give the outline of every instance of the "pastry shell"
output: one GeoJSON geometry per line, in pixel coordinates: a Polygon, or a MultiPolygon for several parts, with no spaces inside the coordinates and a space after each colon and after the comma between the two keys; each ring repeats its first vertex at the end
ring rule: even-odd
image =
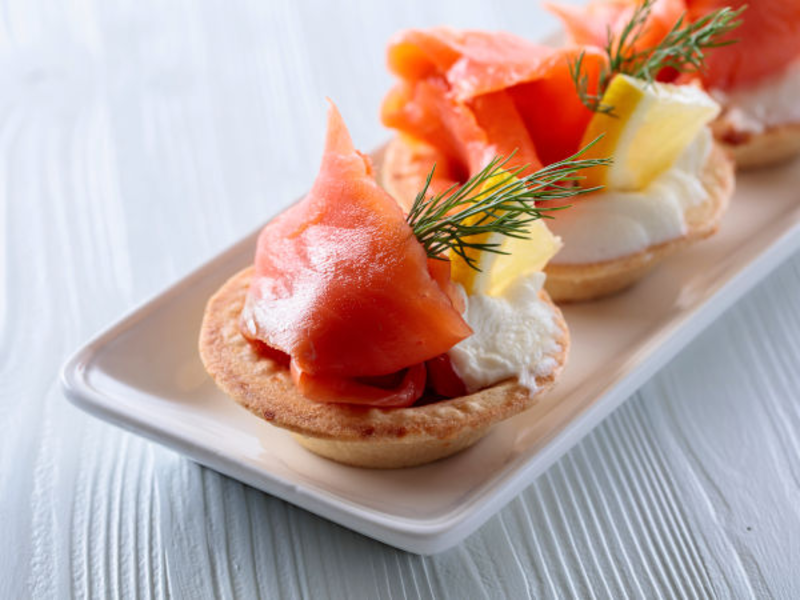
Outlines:
{"type": "Polygon", "coordinates": [[[724,114],[711,125],[718,142],[733,156],[737,168],[743,170],[760,168],[780,163],[800,155],[800,123],[792,123],[772,127],[757,133],[739,132],[724,114]]]}
{"type": "Polygon", "coordinates": [[[199,343],[200,355],[207,371],[224,392],[258,417],[291,432],[300,444],[315,453],[342,463],[361,467],[392,468],[415,466],[446,457],[470,446],[484,436],[492,425],[533,406],[539,397],[552,387],[565,364],[569,346],[569,333],[560,311],[553,305],[545,291],[541,292],[541,298],[552,306],[562,334],[558,342],[561,350],[555,358],[557,366],[548,376],[536,378],[536,394],[511,379],[469,395],[415,407],[387,409],[315,402],[304,397],[295,388],[287,368],[259,354],[239,331],[239,318],[252,276],[252,268],[247,268],[228,280],[207,303],[199,343]]]}
{"type": "MultiPolygon", "coordinates": [[[[587,264],[548,264],[545,270],[547,277],[545,286],[553,301],[557,303],[592,300],[621,291],[638,281],[663,259],[698,240],[708,237],[717,231],[722,216],[727,208],[734,186],[734,174],[733,163],[722,146],[714,144],[703,169],[702,182],[708,193],[706,201],[688,209],[686,213],[687,233],[682,237],[649,247],[634,254],[611,260],[587,264]]],[[[385,189],[396,198],[401,205],[408,207],[424,180],[435,157],[435,151],[424,144],[409,140],[404,137],[396,137],[387,145],[381,171],[381,182],[385,189]]]]}

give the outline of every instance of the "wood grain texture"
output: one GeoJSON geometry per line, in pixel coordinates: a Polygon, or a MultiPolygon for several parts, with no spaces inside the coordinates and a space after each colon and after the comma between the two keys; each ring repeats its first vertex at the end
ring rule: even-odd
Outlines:
{"type": "Polygon", "coordinates": [[[187,461],[170,452],[81,414],[66,403],[57,386],[57,369],[70,352],[93,333],[245,233],[307,189],[319,161],[327,96],[336,99],[360,148],[375,148],[387,135],[377,123],[378,105],[391,80],[384,67],[384,42],[397,28],[438,24],[507,29],[535,38],[554,26],[533,2],[424,1],[390,2],[151,2],[74,0],[61,3],[4,1],[0,13],[0,430],[0,598],[108,597],[519,598],[800,598],[800,255],[792,258],[709,329],[629,401],[491,521],[459,547],[436,557],[416,557],[374,542],[187,461]]]}

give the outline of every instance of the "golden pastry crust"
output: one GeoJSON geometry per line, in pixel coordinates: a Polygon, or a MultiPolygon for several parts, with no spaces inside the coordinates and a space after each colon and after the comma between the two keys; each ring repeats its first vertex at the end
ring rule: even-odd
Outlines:
{"type": "Polygon", "coordinates": [[[385,409],[321,403],[309,400],[297,391],[286,368],[258,353],[239,331],[239,318],[252,276],[252,268],[248,268],[227,281],[207,303],[199,343],[200,354],[206,369],[220,388],[249,411],[275,425],[292,431],[298,441],[313,452],[343,463],[365,467],[392,468],[419,465],[450,455],[473,444],[485,434],[491,425],[531,407],[539,396],[553,386],[566,361],[569,345],[569,332],[560,312],[544,291],[540,296],[553,307],[562,334],[558,342],[562,350],[555,358],[557,366],[550,375],[536,380],[537,394],[532,394],[515,381],[509,380],[469,395],[417,407],[385,409]]]}
{"type": "MultiPolygon", "coordinates": [[[[553,301],[559,303],[592,300],[621,291],[635,283],[650,271],[661,260],[698,240],[708,237],[717,231],[722,216],[727,208],[734,186],[733,162],[719,145],[715,144],[709,154],[701,178],[709,196],[706,201],[688,209],[685,215],[688,228],[687,234],[683,237],[650,247],[638,253],[612,260],[588,264],[548,264],[545,270],[547,277],[545,286],[553,301]]],[[[407,207],[424,181],[435,152],[424,144],[397,137],[386,146],[381,169],[381,181],[384,188],[397,199],[400,204],[407,207]]]]}
{"type": "Polygon", "coordinates": [[[800,123],[793,123],[772,127],[758,133],[742,132],[738,131],[733,123],[727,119],[724,113],[712,125],[712,129],[717,140],[733,157],[737,168],[743,170],[759,168],[780,163],[800,155],[800,123]]]}

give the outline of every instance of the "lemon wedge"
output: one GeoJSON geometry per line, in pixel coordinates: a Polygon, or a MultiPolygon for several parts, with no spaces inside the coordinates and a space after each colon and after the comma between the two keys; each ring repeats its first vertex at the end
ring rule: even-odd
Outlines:
{"type": "Polygon", "coordinates": [[[707,94],[695,86],[648,82],[625,75],[618,75],[610,82],[601,102],[614,107],[614,116],[600,113],[594,114],[584,135],[582,147],[603,134],[603,138],[587,151],[584,158],[613,157],[614,164],[606,169],[589,169],[584,173],[586,186],[603,185],[610,189],[628,191],[642,190],[660,174],[668,170],[705,125],[719,115],[719,105],[707,94]]]}
{"type": "MultiPolygon", "coordinates": [[[[498,233],[490,233],[472,236],[470,242],[496,244],[503,254],[467,248],[467,253],[475,262],[480,271],[469,266],[463,258],[450,249],[448,254],[451,264],[451,279],[462,285],[467,295],[482,294],[493,296],[502,296],[511,283],[522,277],[542,270],[550,259],[561,249],[561,240],[550,232],[544,220],[537,220],[528,225],[528,237],[524,239],[505,236],[498,233]]],[[[511,174],[499,173],[482,185],[481,192],[497,184],[496,177],[510,178],[511,174]]]]}

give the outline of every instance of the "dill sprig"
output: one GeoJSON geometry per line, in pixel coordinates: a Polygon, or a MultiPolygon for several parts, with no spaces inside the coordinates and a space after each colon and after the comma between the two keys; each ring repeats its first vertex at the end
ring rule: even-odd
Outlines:
{"type": "Polygon", "coordinates": [[[431,258],[444,259],[447,251],[452,250],[474,269],[480,270],[474,257],[474,250],[504,254],[500,243],[487,241],[483,234],[496,233],[504,236],[524,239],[529,235],[528,225],[535,220],[552,217],[545,213],[567,207],[544,207],[535,205],[535,201],[558,200],[596,191],[601,187],[582,188],[573,184],[584,177],[578,173],[584,169],[611,165],[611,159],[579,159],[580,155],[594,144],[597,139],[574,155],[527,175],[523,175],[528,165],[505,170],[515,151],[507,157],[496,156],[487,166],[461,186],[454,185],[444,192],[426,197],[436,166],[432,168],[421,191],[417,195],[407,217],[413,233],[431,258]]]}
{"type": "Polygon", "coordinates": [[[589,79],[583,68],[584,52],[569,65],[572,78],[581,101],[586,107],[595,112],[613,114],[613,107],[602,102],[603,95],[613,77],[618,74],[625,74],[652,83],[661,69],[670,67],[682,73],[698,72],[704,68],[706,51],[735,43],[737,40],[722,38],[742,24],[740,16],[747,6],[734,10],[729,7],[719,9],[694,22],[688,22],[685,14],[680,17],[665,37],[655,46],[638,50],[634,48],[645,31],[645,26],[656,0],[646,0],[637,7],[616,39],[609,28],[605,48],[608,64],[601,70],[596,93],[589,92],[589,79]]]}

